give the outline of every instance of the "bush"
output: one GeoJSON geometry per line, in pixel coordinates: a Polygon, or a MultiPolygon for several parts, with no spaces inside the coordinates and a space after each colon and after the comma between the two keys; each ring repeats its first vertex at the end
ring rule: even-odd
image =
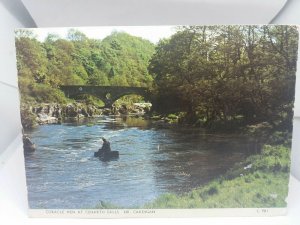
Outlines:
{"type": "Polygon", "coordinates": [[[291,135],[292,137],[291,132],[285,131],[275,131],[270,137],[268,141],[269,144],[274,145],[278,145],[282,144],[286,146],[291,146],[291,139],[292,141],[291,135]]]}
{"type": "Polygon", "coordinates": [[[218,193],[218,188],[215,184],[215,186],[210,187],[207,193],[210,195],[213,195],[218,193]]]}
{"type": "Polygon", "coordinates": [[[57,103],[66,103],[68,99],[67,99],[62,91],[58,89],[54,88],[51,87],[45,84],[38,84],[34,85],[31,91],[31,96],[35,98],[37,102],[41,102],[50,103],[54,102],[57,103]]]}
{"type": "Polygon", "coordinates": [[[290,148],[280,145],[277,146],[265,145],[262,150],[262,154],[250,156],[244,161],[246,162],[236,164],[233,168],[228,171],[224,176],[227,179],[233,179],[241,174],[245,175],[249,173],[262,171],[277,172],[281,171],[284,172],[288,172],[290,167],[290,148]],[[244,168],[251,165],[251,168],[246,169],[244,168]]]}
{"type": "Polygon", "coordinates": [[[290,149],[282,145],[276,146],[265,145],[262,152],[262,156],[257,159],[253,164],[252,170],[260,170],[277,172],[280,171],[285,172],[289,171],[290,165],[290,149]]]}
{"type": "Polygon", "coordinates": [[[169,114],[164,118],[165,122],[172,123],[177,123],[178,121],[178,116],[177,116],[174,114],[169,114]]]}
{"type": "Polygon", "coordinates": [[[38,125],[36,121],[36,115],[30,111],[30,109],[24,106],[21,106],[21,122],[24,129],[30,129],[36,127],[38,125]]]}
{"type": "Polygon", "coordinates": [[[178,116],[174,114],[169,114],[167,117],[168,119],[173,120],[177,120],[178,118],[178,116]]]}

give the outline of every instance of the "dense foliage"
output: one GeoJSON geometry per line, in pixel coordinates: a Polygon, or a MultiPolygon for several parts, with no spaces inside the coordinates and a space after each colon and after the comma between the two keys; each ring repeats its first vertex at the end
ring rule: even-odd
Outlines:
{"type": "Polygon", "coordinates": [[[264,122],[268,122],[273,127],[287,129],[291,129],[295,83],[295,78],[297,55],[298,32],[296,27],[288,26],[188,26],[178,28],[177,32],[168,39],[163,39],[155,46],[149,41],[121,32],[114,32],[102,40],[89,39],[85,34],[73,29],[69,30],[68,39],[62,39],[50,33],[44,42],[40,42],[29,32],[21,32],[17,34],[16,42],[20,90],[25,101],[50,102],[68,102],[58,87],[63,84],[131,86],[138,86],[151,87],[154,110],[160,113],[171,113],[179,117],[179,121],[195,123],[211,126],[218,124],[237,124],[241,126],[264,122]]]}
{"type": "Polygon", "coordinates": [[[292,122],[295,78],[297,55],[298,32],[296,27],[284,26],[190,26],[181,28],[169,39],[160,41],[156,48],[156,52],[151,60],[149,70],[154,77],[157,90],[157,111],[166,111],[174,113],[181,111],[186,113],[186,120],[193,122],[199,121],[206,124],[240,119],[250,122],[256,122],[267,121],[273,124],[279,121],[281,125],[290,127],[292,122]]]}
{"type": "Polygon", "coordinates": [[[152,83],[153,79],[149,74],[147,68],[151,57],[154,52],[154,46],[150,41],[121,32],[114,32],[102,40],[89,39],[86,35],[76,30],[69,30],[67,39],[63,39],[53,34],[49,34],[44,42],[39,42],[30,31],[18,31],[16,38],[17,59],[19,76],[19,84],[22,96],[24,101],[51,102],[65,102],[66,100],[63,94],[58,88],[61,85],[104,85],[127,86],[143,86],[150,87],[152,83]]]}

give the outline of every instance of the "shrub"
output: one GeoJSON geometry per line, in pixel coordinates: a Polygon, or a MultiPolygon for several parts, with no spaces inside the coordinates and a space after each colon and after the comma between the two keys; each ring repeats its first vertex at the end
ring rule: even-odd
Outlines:
{"type": "Polygon", "coordinates": [[[67,99],[62,91],[58,89],[53,88],[45,84],[35,84],[37,85],[33,85],[30,95],[35,98],[36,101],[39,102],[52,103],[50,102],[62,103],[66,103],[68,99],[67,99]]]}
{"type": "Polygon", "coordinates": [[[36,115],[30,111],[30,109],[24,106],[21,106],[21,122],[24,129],[29,129],[34,127],[38,125],[36,121],[36,115]]]}
{"type": "Polygon", "coordinates": [[[218,193],[218,189],[217,186],[212,186],[212,188],[211,186],[207,192],[209,195],[213,195],[218,193]]]}
{"type": "Polygon", "coordinates": [[[179,117],[174,114],[169,114],[167,117],[168,119],[173,120],[177,120],[178,118],[179,117]]]}

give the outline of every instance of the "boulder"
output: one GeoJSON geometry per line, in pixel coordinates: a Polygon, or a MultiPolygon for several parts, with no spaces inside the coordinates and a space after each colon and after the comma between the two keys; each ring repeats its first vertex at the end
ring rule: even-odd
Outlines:
{"type": "Polygon", "coordinates": [[[38,124],[42,125],[45,124],[57,124],[59,122],[58,119],[58,118],[50,116],[46,114],[42,113],[41,113],[39,114],[38,115],[37,120],[38,124]]]}
{"type": "Polygon", "coordinates": [[[78,114],[77,107],[71,104],[68,104],[66,107],[65,115],[68,117],[77,117],[78,114]]]}

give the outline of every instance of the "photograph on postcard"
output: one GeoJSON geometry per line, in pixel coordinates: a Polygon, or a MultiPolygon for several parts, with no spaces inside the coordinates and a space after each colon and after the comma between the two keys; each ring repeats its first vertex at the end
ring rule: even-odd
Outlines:
{"type": "Polygon", "coordinates": [[[288,186],[290,171],[290,158],[298,42],[298,27],[283,25],[217,25],[213,26],[159,26],[52,28],[16,29],[16,49],[19,87],[21,99],[21,116],[23,128],[23,140],[29,205],[30,209],[91,209],[95,210],[116,209],[204,209],[249,208],[285,208],[287,204],[288,186]]]}

